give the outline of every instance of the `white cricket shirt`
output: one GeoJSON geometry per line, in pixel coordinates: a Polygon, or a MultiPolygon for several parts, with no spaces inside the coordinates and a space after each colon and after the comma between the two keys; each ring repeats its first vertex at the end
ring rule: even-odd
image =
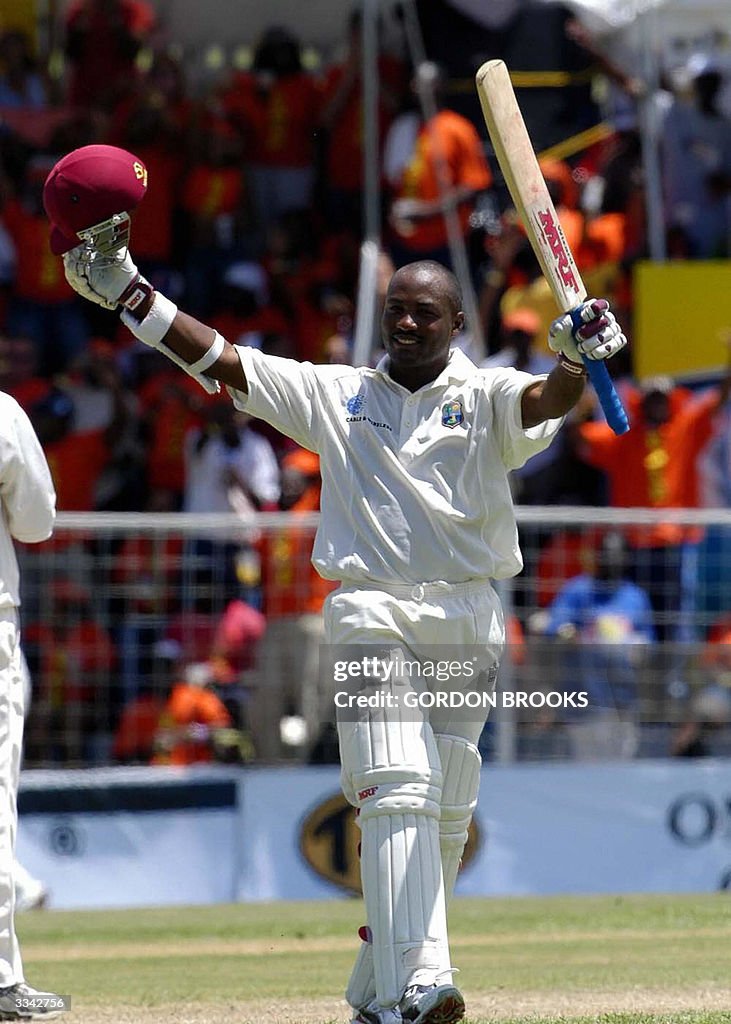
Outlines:
{"type": "Polygon", "coordinates": [[[55,493],[50,472],[43,450],[26,413],[11,396],[0,391],[0,497],[2,512],[0,523],[0,608],[17,607],[20,603],[19,574],[13,539],[24,542],[40,542],[51,536],[55,515],[55,493]]]}
{"type": "Polygon", "coordinates": [[[458,350],[452,350],[448,365],[437,379],[412,393],[389,378],[387,356],[375,369],[311,364],[262,354],[246,347],[236,347],[249,385],[248,395],[229,388],[235,406],[261,418],[320,456],[322,480],[321,519],[313,551],[313,564],[324,578],[398,583],[463,582],[474,579],[498,579],[515,575],[523,567],[507,473],[548,445],[562,420],[551,420],[526,430],[521,423],[521,395],[538,378],[513,369],[480,369],[458,350]]]}

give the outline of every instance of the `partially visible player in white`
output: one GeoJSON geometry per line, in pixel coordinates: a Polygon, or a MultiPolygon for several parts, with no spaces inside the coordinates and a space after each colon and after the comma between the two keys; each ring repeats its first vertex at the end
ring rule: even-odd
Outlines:
{"type": "Polygon", "coordinates": [[[17,829],[17,800],[24,718],[26,670],[20,644],[19,614],[20,596],[19,570],[13,540],[29,543],[41,542],[51,535],[55,517],[55,492],[45,456],[27,415],[11,396],[0,392],[0,543],[0,1015],[5,1020],[55,1016],[58,998],[52,993],[38,992],[25,983],[22,960],[15,930],[16,887],[15,845],[17,829]]]}
{"type": "MultiPolygon", "coordinates": [[[[438,644],[480,652],[481,666],[493,674],[504,643],[504,618],[491,581],[518,573],[522,565],[507,473],[550,443],[564,416],[581,395],[585,376],[581,356],[604,360],[627,342],[604,300],[591,300],[582,307],[583,326],[574,338],[568,315],[553,323],[549,343],[560,359],[550,375],[537,377],[510,369],[481,370],[450,345],[464,324],[459,284],[447,268],[429,261],[411,264],[393,274],[381,323],[386,356],[375,369],[301,363],[229,344],[213,330],[183,313],[139,276],[128,250],[103,254],[88,241],[64,253],[66,279],[79,294],[109,309],[122,305],[122,320],[139,339],[165,353],[209,390],[215,380],[225,384],[236,407],[262,418],[320,456],[322,479],[321,521],[312,557],[323,577],[342,581],[325,605],[326,640],[335,645],[380,644],[405,654],[438,644]]],[[[368,926],[347,993],[357,1024],[451,1024],[464,1016],[464,999],[453,983],[446,920],[446,898],[452,891],[477,796],[480,760],[476,744],[484,723],[481,717],[464,722],[445,714],[393,714],[338,721],[344,793],[358,809],[362,838],[362,878],[368,926]]],[[[73,215],[78,224],[83,190],[77,187],[73,215]]],[[[73,239],[74,224],[58,224],[54,224],[73,239]]]]}
{"type": "MultiPolygon", "coordinates": [[[[47,904],[49,893],[44,883],[33,875],[18,859],[16,854],[14,868],[15,892],[15,908],[17,913],[31,910],[44,909],[47,904]]],[[[24,720],[27,720],[30,709],[32,694],[32,688],[30,674],[25,657],[21,651],[21,668],[23,675],[24,720]]]]}

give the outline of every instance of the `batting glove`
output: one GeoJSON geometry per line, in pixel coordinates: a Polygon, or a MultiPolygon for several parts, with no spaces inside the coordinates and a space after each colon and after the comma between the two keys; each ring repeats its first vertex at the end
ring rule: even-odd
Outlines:
{"type": "Polygon", "coordinates": [[[575,331],[570,314],[566,314],[554,320],[550,326],[548,336],[548,345],[552,351],[563,356],[573,363],[583,366],[582,357],[594,360],[604,360],[614,355],[627,344],[627,340],[614,316],[609,310],[608,301],[601,299],[590,299],[580,306],[580,316],[584,324],[575,331]]]}
{"type": "Polygon", "coordinates": [[[138,307],[153,291],[152,285],[139,273],[126,247],[111,255],[102,254],[85,242],[63,255],[63,261],[66,280],[75,292],[92,302],[112,311],[120,305],[131,311],[138,307]]]}

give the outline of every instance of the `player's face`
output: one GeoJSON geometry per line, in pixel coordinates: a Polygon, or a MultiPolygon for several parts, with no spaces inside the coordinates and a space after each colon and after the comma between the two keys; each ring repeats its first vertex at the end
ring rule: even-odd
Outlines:
{"type": "Polygon", "coordinates": [[[390,376],[407,387],[420,387],[436,377],[447,365],[451,342],[463,325],[464,315],[455,309],[442,279],[438,274],[404,268],[395,274],[388,289],[382,319],[382,334],[384,346],[390,358],[390,376]]]}

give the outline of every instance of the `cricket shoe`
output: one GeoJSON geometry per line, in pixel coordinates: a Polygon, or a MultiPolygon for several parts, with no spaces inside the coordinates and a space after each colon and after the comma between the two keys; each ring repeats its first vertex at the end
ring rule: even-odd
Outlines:
{"type": "Polygon", "coordinates": [[[64,1012],[66,1008],[63,1004],[61,997],[51,992],[39,991],[24,982],[20,982],[8,987],[0,988],[0,1020],[5,1021],[44,1019],[48,1020],[54,1018],[64,1012]]]}
{"type": "Polygon", "coordinates": [[[373,1000],[365,1006],[355,1011],[351,1024],[403,1024],[403,1017],[398,1007],[383,1007],[375,1000],[373,1000]]]}
{"type": "Polygon", "coordinates": [[[407,989],[399,1005],[403,1020],[409,1024],[453,1024],[463,1019],[465,1012],[465,1005],[463,996],[456,987],[450,984],[434,985],[413,985],[407,989]]]}

